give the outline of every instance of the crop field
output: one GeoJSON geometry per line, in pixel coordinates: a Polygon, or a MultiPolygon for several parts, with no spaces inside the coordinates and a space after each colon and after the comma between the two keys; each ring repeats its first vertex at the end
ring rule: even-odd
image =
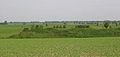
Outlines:
{"type": "Polygon", "coordinates": [[[24,25],[26,26],[20,25],[0,25],[0,38],[5,38],[9,36],[20,32],[23,28],[24,27],[29,27],[29,25],[24,25]]]}
{"type": "Polygon", "coordinates": [[[95,24],[86,25],[66,24],[34,24],[29,24],[29,23],[25,25],[21,24],[8,24],[0,25],[0,57],[119,57],[120,55],[120,26],[118,25],[111,25],[107,28],[105,28],[103,24],[102,24],[98,26],[95,24]]]}
{"type": "Polygon", "coordinates": [[[120,37],[107,37],[105,38],[58,38],[50,39],[52,38],[40,39],[1,39],[0,42],[0,57],[119,57],[120,55],[120,37]]]}

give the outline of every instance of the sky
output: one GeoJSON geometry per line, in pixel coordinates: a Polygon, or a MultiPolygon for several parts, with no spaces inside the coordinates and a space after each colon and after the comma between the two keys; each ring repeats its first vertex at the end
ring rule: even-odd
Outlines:
{"type": "Polygon", "coordinates": [[[6,21],[4,20],[11,21],[75,21],[73,20],[80,21],[88,21],[105,20],[120,20],[120,0],[0,0],[0,21],[6,21]]]}

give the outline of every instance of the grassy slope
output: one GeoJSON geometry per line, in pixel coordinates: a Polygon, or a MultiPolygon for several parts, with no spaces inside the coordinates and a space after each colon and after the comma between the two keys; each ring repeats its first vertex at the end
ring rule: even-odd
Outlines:
{"type": "Polygon", "coordinates": [[[24,28],[22,27],[29,27],[29,25],[24,25],[26,26],[20,25],[0,25],[0,38],[5,38],[18,33],[24,28]]]}
{"type": "Polygon", "coordinates": [[[50,39],[51,38],[43,39],[0,39],[0,57],[73,57],[88,56],[103,56],[112,57],[116,57],[120,56],[120,37],[114,38],[115,37],[111,38],[107,37],[108,38],[84,38],[80,39],[76,38],[66,38],[56,39],[58,38],[50,39]]]}
{"type": "Polygon", "coordinates": [[[21,30],[21,26],[19,25],[0,25],[0,38],[8,37],[9,36],[17,33],[21,30]]]}

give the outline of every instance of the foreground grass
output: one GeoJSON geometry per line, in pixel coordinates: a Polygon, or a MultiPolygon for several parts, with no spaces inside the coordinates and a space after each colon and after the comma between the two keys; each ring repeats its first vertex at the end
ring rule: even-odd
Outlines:
{"type": "Polygon", "coordinates": [[[97,57],[119,57],[120,55],[120,37],[114,37],[116,38],[112,37],[113,38],[106,37],[108,38],[80,38],[82,39],[76,38],[57,38],[49,39],[51,38],[41,39],[0,39],[0,57],[86,57],[84,56],[88,57],[90,56],[97,57]]]}

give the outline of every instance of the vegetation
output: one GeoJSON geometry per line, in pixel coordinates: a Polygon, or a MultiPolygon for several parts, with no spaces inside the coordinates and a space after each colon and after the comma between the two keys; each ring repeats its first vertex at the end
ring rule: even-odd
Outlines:
{"type": "Polygon", "coordinates": [[[0,57],[119,57],[120,55],[119,50],[120,52],[120,47],[119,42],[120,44],[120,40],[119,36],[118,38],[112,37],[113,38],[106,37],[108,38],[80,38],[82,39],[74,38],[68,38],[56,39],[58,38],[52,39],[48,38],[44,39],[8,39],[10,40],[6,39],[1,39],[0,42],[0,57]]]}
{"type": "Polygon", "coordinates": [[[0,24],[0,57],[119,57],[120,55],[120,45],[119,47],[120,39],[120,25],[115,26],[117,25],[114,23],[110,23],[106,25],[105,23],[101,22],[85,22],[87,23],[82,22],[64,23],[66,22],[60,23],[28,23],[22,24],[25,22],[19,23],[15,23],[13,22],[9,24],[8,21],[6,25],[0,24]],[[104,28],[107,27],[107,29],[104,28]],[[97,24],[98,23],[100,24],[97,24]]]}
{"type": "MultiPolygon", "coordinates": [[[[90,26],[88,25],[77,25],[73,28],[65,29],[68,28],[64,25],[54,25],[53,27],[45,28],[41,25],[35,25],[31,27],[29,31],[29,28],[25,28],[19,33],[15,35],[10,36],[9,38],[81,38],[86,37],[84,38],[88,37],[86,38],[91,37],[119,37],[120,35],[120,29],[118,28],[114,28],[104,29],[100,29],[90,28],[90,26]]],[[[108,23],[106,23],[103,25],[107,28],[109,26],[108,23]]]]}
{"type": "MultiPolygon", "coordinates": [[[[84,38],[93,37],[119,37],[120,35],[120,26],[116,26],[113,22],[113,24],[110,24],[110,22],[105,22],[102,24],[100,24],[100,22],[95,23],[93,24],[82,24],[84,23],[80,24],[76,24],[77,22],[75,24],[67,23],[67,25],[66,25],[65,21],[64,23],[60,24],[62,23],[58,23],[54,24],[50,23],[51,24],[47,23],[48,24],[49,24],[46,28],[46,25],[42,24],[32,24],[26,23],[26,25],[20,24],[16,24],[0,25],[1,28],[0,29],[1,30],[0,33],[0,38],[81,38],[86,37],[84,38]],[[108,29],[104,29],[104,26],[109,27],[108,29]],[[99,25],[100,26],[96,26],[97,23],[99,23],[99,25]]],[[[78,23],[80,23],[79,21],[78,23]]]]}
{"type": "Polygon", "coordinates": [[[105,28],[107,29],[109,27],[109,23],[107,21],[104,25],[105,28]]]}

